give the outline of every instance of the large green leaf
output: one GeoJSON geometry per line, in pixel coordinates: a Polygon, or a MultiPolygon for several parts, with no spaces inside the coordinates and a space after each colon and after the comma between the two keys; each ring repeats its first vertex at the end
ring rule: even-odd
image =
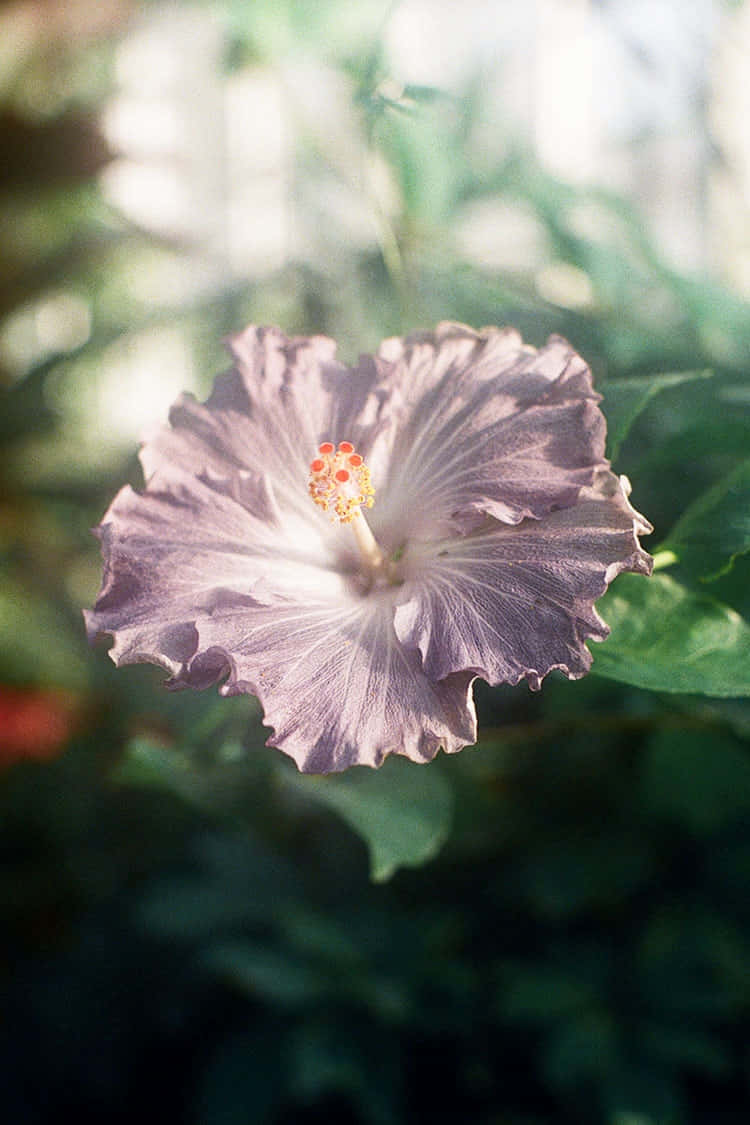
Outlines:
{"type": "Polygon", "coordinates": [[[354,768],[344,774],[324,777],[306,776],[285,770],[284,779],[301,793],[325,804],[337,812],[369,846],[371,878],[376,882],[387,881],[400,866],[419,866],[435,856],[447,837],[451,825],[453,800],[450,786],[435,766],[424,766],[392,756],[376,771],[366,768],[354,768]]]}
{"type": "Polygon", "coordinates": [[[750,460],[746,460],[687,508],[669,534],[663,547],[674,552],[680,562],[694,574],[706,581],[714,580],[730,570],[736,558],[750,549],[750,460]]]}
{"type": "Polygon", "coordinates": [[[667,575],[656,575],[649,579],[633,575],[622,575],[597,604],[597,609],[613,630],[604,644],[591,646],[594,656],[593,670],[603,676],[652,690],[724,697],[750,696],[750,625],[732,609],[705,595],[695,594],[667,575]]]}
{"type": "Polygon", "coordinates": [[[734,409],[730,414],[722,408],[720,416],[711,418],[710,425],[694,409],[692,421],[678,432],[665,436],[660,441],[637,453],[634,458],[639,473],[656,468],[692,464],[705,459],[727,456],[741,458],[746,456],[750,443],[748,439],[749,425],[749,413],[734,409]]]}
{"type": "Polygon", "coordinates": [[[600,389],[603,395],[602,408],[607,419],[608,429],[608,455],[612,460],[616,459],[622,444],[632,425],[651,400],[663,390],[686,382],[711,376],[711,372],[706,370],[657,374],[646,377],[627,378],[608,381],[600,389]]]}

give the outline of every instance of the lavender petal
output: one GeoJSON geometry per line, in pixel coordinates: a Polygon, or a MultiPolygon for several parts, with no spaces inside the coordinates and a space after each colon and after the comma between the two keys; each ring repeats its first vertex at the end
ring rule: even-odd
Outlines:
{"type": "Polygon", "coordinates": [[[637,535],[651,528],[630,506],[619,480],[608,470],[600,470],[592,487],[584,489],[577,505],[511,527],[494,521],[479,533],[422,546],[413,559],[411,580],[406,585],[395,613],[395,631],[405,646],[419,649],[427,676],[438,680],[459,670],[469,670],[492,683],[517,683],[524,677],[535,690],[549,671],[557,668],[573,679],[586,674],[592,661],[584,641],[605,639],[608,629],[593,607],[614,576],[624,570],[650,574],[652,561],[639,545],[637,535]]]}

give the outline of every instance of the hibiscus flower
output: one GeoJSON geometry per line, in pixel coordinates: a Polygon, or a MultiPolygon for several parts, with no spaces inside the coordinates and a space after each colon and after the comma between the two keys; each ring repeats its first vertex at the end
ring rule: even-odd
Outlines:
{"type": "Polygon", "coordinates": [[[272,733],[268,742],[292,757],[301,771],[327,773],[358,764],[377,766],[392,752],[425,763],[441,748],[450,754],[477,740],[472,681],[518,684],[524,677],[534,691],[553,668],[576,680],[593,662],[585,640],[603,640],[609,632],[593,604],[620,571],[651,572],[651,561],[637,539],[652,528],[628,503],[626,488],[604,459],[605,424],[587,365],[565,340],[554,336],[539,350],[524,345],[516,331],[441,323],[434,332],[387,340],[351,369],[336,359],[336,344],[323,336],[288,338],[278,329],[251,326],[228,341],[235,366],[219,377],[205,405],[184,394],[140,454],[147,484],[142,494],[123,487],[96,530],[104,555],[104,582],[94,610],[86,614],[89,635],[110,634],[114,663],[154,662],[169,673],[168,687],[204,688],[218,682],[221,695],[252,693],[258,697],[272,733]]]}

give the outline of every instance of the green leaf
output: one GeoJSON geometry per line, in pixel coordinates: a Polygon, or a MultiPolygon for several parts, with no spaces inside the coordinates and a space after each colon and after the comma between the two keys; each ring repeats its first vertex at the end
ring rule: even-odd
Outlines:
{"type": "Polygon", "coordinates": [[[735,410],[730,413],[723,411],[721,418],[713,417],[709,426],[695,417],[696,412],[693,407],[693,421],[670,436],[666,436],[656,444],[639,452],[635,458],[639,473],[661,467],[691,464],[704,459],[729,456],[739,458],[746,456],[748,448],[748,416],[741,411],[735,410]]]}
{"type": "Polygon", "coordinates": [[[251,996],[282,1007],[295,1007],[311,1003],[321,998],[325,991],[326,983],[314,966],[306,964],[292,952],[281,948],[271,948],[259,941],[241,937],[229,938],[212,942],[201,957],[201,964],[251,996]]]}
{"type": "Polygon", "coordinates": [[[418,102],[431,103],[442,100],[449,101],[453,100],[452,95],[446,90],[438,87],[416,84],[406,84],[403,90],[403,96],[418,102]]]}
{"type": "Polygon", "coordinates": [[[648,377],[635,377],[608,381],[600,388],[603,395],[602,409],[607,419],[608,429],[608,456],[614,461],[632,425],[653,398],[663,390],[690,381],[711,377],[712,372],[707,370],[694,371],[656,374],[648,377]]]}
{"type": "Polygon", "coordinates": [[[531,1026],[549,1024],[573,1020],[580,1014],[591,1010],[596,1003],[590,986],[581,976],[537,960],[531,969],[522,961],[505,965],[501,986],[498,990],[498,1005],[504,1018],[512,1022],[531,1026]]]}
{"type": "Polygon", "coordinates": [[[686,1027],[677,1027],[672,1024],[662,1026],[655,1022],[650,1022],[641,1027],[642,1044],[648,1057],[657,1060],[666,1068],[681,1068],[694,1070],[719,1078],[732,1069],[730,1049],[719,1036],[705,1030],[686,1027]]]}
{"type": "Polygon", "coordinates": [[[714,732],[709,739],[704,731],[683,731],[664,731],[651,739],[641,759],[641,793],[644,806],[660,816],[677,822],[698,833],[710,833],[734,822],[740,822],[750,814],[750,758],[738,742],[714,732]]]}
{"type": "Polygon", "coordinates": [[[138,736],[131,739],[126,746],[124,755],[112,771],[113,780],[120,784],[131,785],[182,792],[189,779],[189,770],[184,756],[175,747],[168,747],[146,736],[138,736]]]}
{"type": "Polygon", "coordinates": [[[355,832],[361,836],[369,848],[371,878],[376,882],[387,881],[400,866],[420,866],[436,855],[447,837],[451,825],[453,800],[450,786],[435,765],[421,765],[393,756],[376,772],[366,767],[353,768],[344,774],[324,777],[302,775],[285,771],[284,780],[298,791],[328,806],[340,815],[355,832]]]}
{"type": "Polygon", "coordinates": [[[705,595],[693,593],[669,576],[656,575],[649,579],[634,575],[622,575],[597,604],[597,609],[613,631],[604,644],[593,646],[594,660],[593,670],[603,676],[651,690],[725,697],[750,696],[750,625],[731,608],[705,595]]]}
{"type": "Polygon", "coordinates": [[[20,683],[39,683],[79,691],[86,688],[89,674],[88,658],[83,627],[77,620],[73,621],[60,604],[42,597],[26,588],[5,571],[0,571],[0,678],[20,683]]]}
{"type": "Polygon", "coordinates": [[[750,550],[750,460],[746,460],[732,472],[703,494],[687,508],[670,532],[663,547],[674,552],[679,562],[704,581],[712,581],[729,572],[738,556],[750,550]]]}

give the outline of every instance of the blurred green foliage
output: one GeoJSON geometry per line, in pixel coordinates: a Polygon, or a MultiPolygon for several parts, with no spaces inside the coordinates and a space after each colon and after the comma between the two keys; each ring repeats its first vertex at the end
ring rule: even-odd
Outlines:
{"type": "Polygon", "coordinates": [[[460,94],[391,82],[382,37],[386,4],[240,2],[205,4],[222,22],[224,79],[312,58],[345,92],[357,168],[334,145],[335,132],[292,117],[289,204],[297,220],[319,228],[313,201],[328,188],[366,205],[374,237],[357,242],[329,216],[311,252],[296,250],[258,275],[219,269],[202,288],[186,285],[203,253],[186,236],[151,232],[114,207],[99,178],[113,160],[98,125],[116,86],[116,47],[133,19],[164,6],[133,3],[89,33],[37,35],[0,74],[0,139],[11,160],[0,188],[0,376],[3,385],[0,532],[0,856],[0,1067],[4,1119],[30,1125],[74,1112],[79,1121],[164,1120],[205,1124],[464,1121],[487,1125],[738,1125],[746,1120],[750,1077],[747,1030],[750,1019],[750,581],[748,495],[750,309],[713,280],[679,275],[661,259],[634,209],[605,191],[559,183],[512,137],[488,147],[481,75],[460,94]],[[532,344],[560,331],[592,364],[609,421],[613,466],[633,481],[635,506],[655,523],[654,549],[667,574],[619,578],[600,606],[613,631],[585,682],[551,677],[540,694],[477,686],[480,746],[422,768],[403,761],[330,779],[305,778],[269,749],[255,701],[163,692],[154,669],[112,669],[103,652],[87,652],[79,611],[97,592],[100,557],[89,530],[123,481],[139,484],[134,438],[117,430],[118,410],[135,393],[111,374],[152,330],[173,329],[189,355],[200,392],[223,363],[220,336],[250,320],[277,322],[288,332],[330,332],[347,360],[389,335],[448,319],[517,325],[532,344]],[[534,262],[503,271],[478,264],[454,236],[469,208],[492,202],[533,219],[546,262],[586,277],[591,300],[571,307],[540,298],[534,262]],[[54,759],[40,749],[54,712],[67,734],[54,759]],[[581,213],[601,219],[582,235],[581,213]]]}

